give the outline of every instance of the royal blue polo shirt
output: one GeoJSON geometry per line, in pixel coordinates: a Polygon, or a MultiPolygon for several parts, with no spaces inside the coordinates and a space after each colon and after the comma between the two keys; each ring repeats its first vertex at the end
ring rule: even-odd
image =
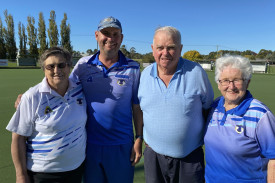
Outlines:
{"type": "Polygon", "coordinates": [[[117,145],[129,143],[133,141],[132,110],[132,104],[139,104],[137,95],[140,73],[140,68],[138,63],[127,58],[119,50],[119,60],[108,69],[107,70],[98,58],[100,52],[97,52],[95,55],[81,58],[74,68],[70,77],[79,79],[83,86],[84,95],[86,96],[88,117],[87,126],[87,142],[100,145],[117,145]]]}

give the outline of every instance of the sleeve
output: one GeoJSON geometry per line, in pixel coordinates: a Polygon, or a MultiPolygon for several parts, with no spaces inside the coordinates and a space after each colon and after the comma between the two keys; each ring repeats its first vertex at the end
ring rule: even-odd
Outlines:
{"type": "Polygon", "coordinates": [[[269,159],[274,159],[275,157],[275,116],[270,112],[272,111],[267,111],[264,116],[263,115],[258,123],[256,131],[256,137],[258,142],[261,149],[262,155],[263,155],[269,159]]]}
{"type": "Polygon", "coordinates": [[[33,131],[34,108],[32,107],[33,101],[28,98],[26,94],[23,94],[21,101],[16,111],[9,122],[6,128],[8,130],[22,136],[31,136],[31,135],[33,131]]]}
{"type": "Polygon", "coordinates": [[[135,70],[135,74],[133,83],[132,94],[132,103],[135,104],[139,104],[138,93],[139,84],[140,80],[140,68],[138,64],[138,69],[135,70]]]}

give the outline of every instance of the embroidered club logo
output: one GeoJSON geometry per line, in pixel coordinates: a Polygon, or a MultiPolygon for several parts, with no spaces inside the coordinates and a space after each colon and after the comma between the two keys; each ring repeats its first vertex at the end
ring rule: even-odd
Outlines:
{"type": "Polygon", "coordinates": [[[123,79],[118,79],[117,84],[121,86],[125,85],[126,83],[127,82],[123,79]]]}
{"type": "Polygon", "coordinates": [[[87,82],[92,82],[93,80],[92,76],[90,76],[87,80],[87,82]]]}
{"type": "Polygon", "coordinates": [[[102,21],[104,22],[111,22],[112,20],[112,18],[107,18],[102,21]]]}
{"type": "Polygon", "coordinates": [[[244,127],[240,125],[236,125],[235,130],[236,132],[240,134],[243,133],[244,129],[244,127]]]}
{"type": "Polygon", "coordinates": [[[82,105],[83,105],[83,98],[79,98],[76,100],[77,104],[82,105]]]}
{"type": "Polygon", "coordinates": [[[53,111],[52,110],[48,105],[45,109],[45,112],[43,113],[47,114],[53,111]]]}

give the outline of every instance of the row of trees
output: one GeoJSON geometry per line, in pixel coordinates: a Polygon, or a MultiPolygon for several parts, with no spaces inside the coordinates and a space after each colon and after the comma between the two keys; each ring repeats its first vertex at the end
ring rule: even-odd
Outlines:
{"type": "MultiPolygon", "coordinates": [[[[47,49],[50,47],[56,46],[58,45],[63,47],[70,51],[75,56],[81,57],[81,53],[78,51],[73,51],[70,39],[70,24],[67,23],[67,14],[65,13],[60,25],[60,32],[58,32],[58,27],[56,22],[56,18],[55,11],[51,11],[48,25],[48,29],[46,29],[46,25],[42,11],[39,14],[38,26],[36,29],[35,24],[36,22],[34,17],[30,16],[27,17],[27,26],[26,26],[20,22],[18,24],[19,50],[17,50],[15,38],[13,16],[5,9],[4,14],[6,26],[3,25],[2,20],[0,15],[0,59],[15,59],[18,51],[21,57],[34,57],[36,58],[47,49]]],[[[267,50],[263,49],[256,53],[250,50],[242,51],[220,50],[215,52],[211,52],[207,55],[201,55],[198,51],[194,50],[189,51],[185,53],[182,57],[193,61],[208,60],[214,60],[219,57],[226,54],[241,55],[246,57],[251,60],[255,60],[264,59],[268,61],[275,61],[275,51],[267,50]]],[[[125,45],[122,45],[120,49],[127,57],[135,59],[139,59],[145,62],[154,62],[154,59],[152,55],[152,52],[144,54],[137,53],[134,47],[127,49],[125,45]]],[[[97,52],[97,49],[88,49],[86,53],[90,55],[97,52]]]]}
{"type": "Polygon", "coordinates": [[[17,51],[21,57],[37,57],[47,49],[51,47],[59,45],[65,48],[71,52],[73,52],[73,48],[71,44],[70,37],[70,24],[67,23],[67,14],[65,13],[60,25],[60,34],[58,31],[58,27],[56,23],[56,16],[55,11],[50,11],[49,25],[47,30],[46,25],[42,11],[39,13],[38,28],[35,27],[35,18],[31,16],[27,16],[27,26],[20,22],[18,24],[19,49],[17,50],[15,38],[13,17],[6,9],[4,12],[6,26],[3,25],[1,17],[0,18],[0,58],[3,59],[7,58],[10,59],[15,59],[17,55],[17,51]],[[59,42],[59,34],[61,39],[59,42]],[[48,34],[48,39],[46,38],[48,34]]]}
{"type": "MultiPolygon", "coordinates": [[[[222,56],[227,54],[234,55],[240,55],[246,57],[251,60],[263,60],[268,61],[275,62],[275,51],[274,51],[262,49],[257,53],[250,50],[242,51],[222,50],[220,50],[215,52],[211,52],[207,55],[203,55],[199,53],[199,52],[195,50],[191,50],[184,53],[182,57],[189,60],[194,61],[213,61],[222,56]]],[[[134,59],[142,59],[142,62],[146,63],[150,63],[154,62],[154,56],[153,58],[152,52],[144,54],[140,54],[135,52],[135,48],[133,47],[128,51],[124,45],[121,46],[121,51],[128,57],[134,59]]]]}
{"type": "Polygon", "coordinates": [[[219,57],[227,54],[234,55],[240,55],[246,57],[251,60],[263,60],[275,62],[275,51],[274,51],[262,49],[258,52],[260,53],[256,53],[250,50],[242,51],[221,50],[220,50],[217,52],[211,52],[207,55],[201,55],[198,51],[194,50],[188,51],[184,53],[183,58],[194,61],[206,60],[211,61],[209,60],[214,60],[219,57]]]}
{"type": "MultiPolygon", "coordinates": [[[[126,45],[121,45],[120,50],[125,56],[129,58],[142,59],[143,57],[143,55],[139,53],[137,53],[135,48],[133,47],[132,47],[128,50],[126,47],[126,45]]],[[[89,55],[95,54],[98,50],[97,49],[91,50],[93,49],[89,49],[85,52],[89,55]]],[[[77,55],[77,53],[81,54],[80,52],[76,52],[77,55]]]]}

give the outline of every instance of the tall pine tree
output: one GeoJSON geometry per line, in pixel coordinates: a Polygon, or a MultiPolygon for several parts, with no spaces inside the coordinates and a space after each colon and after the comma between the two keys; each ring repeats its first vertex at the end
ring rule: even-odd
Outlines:
{"type": "Polygon", "coordinates": [[[50,47],[52,47],[57,46],[59,41],[58,38],[58,29],[56,23],[56,17],[55,12],[53,9],[50,13],[49,26],[48,31],[48,35],[50,47]]]}
{"type": "Polygon", "coordinates": [[[25,26],[20,22],[18,23],[18,27],[19,43],[19,53],[20,57],[26,57],[27,52],[26,45],[27,38],[25,32],[25,26]]]}
{"type": "Polygon", "coordinates": [[[46,40],[46,27],[43,14],[41,11],[39,14],[38,30],[38,39],[40,47],[39,50],[39,55],[40,55],[48,48],[48,44],[46,40]]]}
{"type": "Polygon", "coordinates": [[[19,55],[22,56],[23,54],[22,55],[23,45],[23,41],[22,28],[22,24],[20,21],[18,24],[18,29],[19,43],[19,55]]]}
{"type": "Polygon", "coordinates": [[[34,17],[32,17],[28,16],[27,19],[28,23],[27,27],[28,37],[29,53],[31,57],[33,57],[37,58],[38,56],[37,39],[37,29],[35,27],[35,21],[34,17]]]}
{"type": "Polygon", "coordinates": [[[7,55],[6,50],[5,43],[4,34],[2,21],[0,16],[0,59],[5,59],[6,57],[6,53],[7,55]]]}
{"type": "Polygon", "coordinates": [[[67,25],[67,15],[68,14],[64,13],[64,17],[61,23],[60,27],[61,41],[61,45],[65,48],[70,52],[72,53],[72,48],[70,38],[70,24],[67,25]]]}
{"type": "Polygon", "coordinates": [[[26,55],[27,53],[27,36],[25,30],[26,30],[24,24],[22,24],[22,29],[23,43],[23,54],[26,55]]]}
{"type": "Polygon", "coordinates": [[[4,13],[5,17],[5,21],[7,25],[7,28],[5,28],[3,27],[4,36],[5,40],[5,45],[7,52],[7,58],[10,59],[16,59],[16,51],[17,51],[15,39],[14,29],[14,25],[13,16],[9,14],[7,10],[5,10],[4,13]]]}

